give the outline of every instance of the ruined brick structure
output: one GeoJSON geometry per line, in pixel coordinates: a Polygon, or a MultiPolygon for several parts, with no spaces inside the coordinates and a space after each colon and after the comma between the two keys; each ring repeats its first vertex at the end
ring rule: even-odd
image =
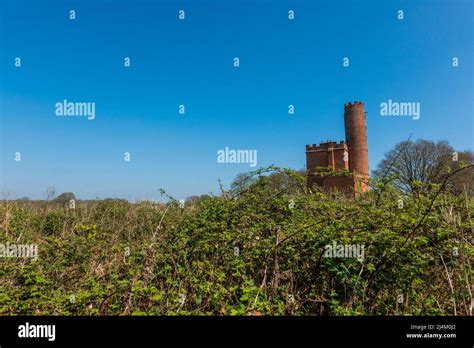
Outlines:
{"type": "Polygon", "coordinates": [[[335,190],[356,195],[369,190],[369,176],[368,153],[366,129],[366,115],[363,102],[353,102],[344,105],[344,120],[346,141],[334,142],[333,141],[323,142],[318,145],[306,145],[306,159],[308,175],[308,186],[318,185],[329,191],[335,190]],[[330,169],[332,173],[328,175],[321,174],[321,169],[324,174],[324,169],[330,169]],[[313,174],[319,168],[320,174],[313,174]]]}

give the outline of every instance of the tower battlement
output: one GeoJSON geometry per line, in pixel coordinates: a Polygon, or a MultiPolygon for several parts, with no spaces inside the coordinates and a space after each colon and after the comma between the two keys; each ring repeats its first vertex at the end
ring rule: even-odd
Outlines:
{"type": "Polygon", "coordinates": [[[345,141],[340,140],[342,141],[337,142],[335,141],[320,142],[319,146],[315,144],[310,145],[306,145],[306,150],[307,152],[324,151],[331,148],[336,149],[343,148],[345,145],[345,141]]]}
{"type": "Polygon", "coordinates": [[[360,108],[364,109],[364,102],[360,101],[356,101],[352,103],[352,102],[345,103],[344,106],[345,109],[360,108]]]}

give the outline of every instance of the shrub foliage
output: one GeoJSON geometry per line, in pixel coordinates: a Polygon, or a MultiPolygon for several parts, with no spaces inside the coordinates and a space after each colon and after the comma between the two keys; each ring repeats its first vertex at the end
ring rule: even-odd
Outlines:
{"type": "Polygon", "coordinates": [[[0,202],[0,243],[37,244],[40,252],[38,259],[0,258],[0,315],[347,315],[471,315],[472,258],[474,253],[471,217],[474,205],[466,195],[455,195],[444,190],[442,185],[433,185],[425,192],[403,194],[390,185],[390,179],[373,181],[373,191],[356,198],[306,188],[304,174],[272,167],[241,176],[231,189],[222,191],[222,195],[189,200],[184,206],[170,196],[167,204],[143,202],[134,204],[119,200],[77,202],[74,210],[61,202],[5,201],[0,202]],[[333,243],[364,245],[364,259],[325,256],[325,246],[333,243]]]}

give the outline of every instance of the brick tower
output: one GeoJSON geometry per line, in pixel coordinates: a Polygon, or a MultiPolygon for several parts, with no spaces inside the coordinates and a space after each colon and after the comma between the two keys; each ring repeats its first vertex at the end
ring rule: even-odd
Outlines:
{"type": "Polygon", "coordinates": [[[344,104],[344,120],[346,137],[346,141],[340,141],[339,143],[332,141],[323,142],[318,145],[306,145],[306,159],[308,175],[308,186],[318,185],[326,190],[331,191],[335,190],[356,195],[369,190],[369,180],[368,151],[366,129],[366,115],[363,101],[344,104]],[[319,169],[329,169],[328,174],[320,174],[314,174],[319,169]]]}
{"type": "Polygon", "coordinates": [[[366,119],[366,115],[363,102],[354,102],[354,104],[350,103],[344,104],[344,118],[346,142],[349,150],[349,169],[353,170],[355,174],[369,178],[368,152],[367,141],[366,119]]]}

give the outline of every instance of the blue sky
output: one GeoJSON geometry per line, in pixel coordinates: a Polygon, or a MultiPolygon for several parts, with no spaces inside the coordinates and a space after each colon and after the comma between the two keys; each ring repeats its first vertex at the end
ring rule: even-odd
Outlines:
{"type": "Polygon", "coordinates": [[[16,197],[42,198],[48,185],[54,186],[58,192],[73,191],[79,199],[111,197],[161,199],[157,189],[163,188],[178,199],[195,194],[218,193],[218,177],[228,186],[238,173],[251,170],[248,164],[217,164],[217,150],[226,148],[258,150],[258,167],[272,164],[299,169],[305,167],[305,145],[327,140],[344,140],[343,105],[349,101],[364,101],[366,106],[370,166],[373,170],[386,152],[412,133],[414,139],[448,140],[457,150],[473,149],[473,1],[323,1],[305,0],[271,1],[267,0],[137,1],[36,1],[0,0],[0,58],[1,192],[16,197]],[[389,99],[402,102],[420,102],[421,119],[380,116],[380,103],[389,99]],[[75,102],[96,102],[95,120],[78,117],[57,117],[54,104],[64,99],[75,102]],[[180,8],[186,11],[185,21],[177,19],[180,8]],[[131,57],[131,67],[123,67],[124,57],[131,57]],[[349,57],[350,67],[342,67],[342,57],[349,57]],[[233,67],[233,57],[240,57],[240,68],[233,67]],[[452,57],[459,57],[459,67],[452,68],[452,57]],[[295,105],[295,115],[288,115],[288,104],[295,105]],[[124,152],[131,152],[131,162],[124,162],[124,152]],[[186,106],[185,116],[178,113],[180,103],[186,106]],[[70,9],[76,10],[76,20],[69,20],[70,9]],[[289,9],[295,10],[295,20],[288,20],[289,9]],[[398,20],[396,12],[404,10],[404,20],[398,20]],[[21,68],[15,67],[15,57],[21,57],[21,68]],[[21,162],[15,161],[15,152],[21,152],[21,162]]]}

